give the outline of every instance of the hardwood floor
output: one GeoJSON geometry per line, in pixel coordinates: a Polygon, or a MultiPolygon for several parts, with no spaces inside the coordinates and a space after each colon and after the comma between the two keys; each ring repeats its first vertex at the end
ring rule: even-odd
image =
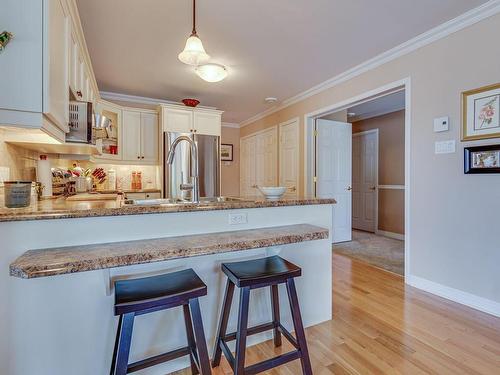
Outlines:
{"type": "MultiPolygon", "coordinates": [[[[491,375],[500,374],[500,319],[477,311],[404,285],[402,277],[341,255],[333,255],[334,320],[306,329],[314,375],[423,374],[480,374],[491,375]]],[[[269,341],[247,349],[247,365],[291,349],[286,345],[276,350],[269,341]]],[[[276,375],[301,375],[300,364],[296,361],[265,373],[276,375]]],[[[213,370],[214,375],[233,374],[226,361],[221,366],[213,370]]],[[[191,371],[181,371],[176,374],[188,375],[191,371]]]]}

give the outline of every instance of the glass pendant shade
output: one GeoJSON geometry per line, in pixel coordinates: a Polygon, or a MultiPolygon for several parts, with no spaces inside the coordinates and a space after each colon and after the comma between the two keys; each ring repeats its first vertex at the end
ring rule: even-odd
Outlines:
{"type": "Polygon", "coordinates": [[[221,65],[212,63],[210,64],[201,65],[196,68],[196,72],[199,77],[208,82],[217,82],[221,81],[227,77],[228,73],[226,68],[221,65]]]}
{"type": "Polygon", "coordinates": [[[205,52],[201,39],[196,35],[191,35],[187,40],[184,50],[178,55],[179,60],[184,63],[190,65],[197,66],[203,64],[209,60],[210,56],[205,52]]]}

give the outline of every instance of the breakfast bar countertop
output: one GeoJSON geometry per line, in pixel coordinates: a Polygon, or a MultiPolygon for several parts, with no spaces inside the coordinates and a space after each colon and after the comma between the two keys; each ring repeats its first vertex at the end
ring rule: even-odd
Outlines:
{"type": "Polygon", "coordinates": [[[224,232],[179,236],[121,242],[32,250],[28,251],[15,260],[10,266],[10,275],[22,278],[34,278],[59,275],[71,273],[126,266],[183,258],[282,245],[328,238],[329,230],[321,227],[305,224],[291,225],[224,232]]]}
{"type": "Polygon", "coordinates": [[[39,201],[26,208],[11,209],[7,208],[0,208],[0,222],[39,220],[79,218],[110,216],[153,214],[203,211],[226,210],[256,208],[315,205],[335,204],[336,200],[329,198],[300,198],[273,200],[268,200],[261,198],[238,198],[222,202],[204,202],[200,204],[184,203],[160,205],[125,205],[123,200],[119,195],[116,199],[84,201],[72,201],[65,198],[59,198],[39,201]]]}

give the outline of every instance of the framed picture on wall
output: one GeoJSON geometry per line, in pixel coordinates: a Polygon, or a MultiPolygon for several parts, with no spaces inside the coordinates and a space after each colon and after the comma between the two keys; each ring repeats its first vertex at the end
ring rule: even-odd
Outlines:
{"type": "Polygon", "coordinates": [[[221,144],[221,161],[233,161],[233,145],[231,144],[221,144]]]}
{"type": "Polygon", "coordinates": [[[462,141],[477,140],[481,139],[496,138],[500,138],[500,84],[496,84],[468,91],[462,93],[462,141]]]}
{"type": "Polygon", "coordinates": [[[467,174],[477,174],[496,173],[500,173],[500,144],[498,145],[494,145],[471,147],[464,148],[464,172],[467,174]]]}

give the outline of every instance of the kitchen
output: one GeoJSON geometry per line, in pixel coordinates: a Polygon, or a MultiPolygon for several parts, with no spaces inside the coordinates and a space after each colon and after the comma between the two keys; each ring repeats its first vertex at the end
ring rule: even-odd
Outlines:
{"type": "MultiPolygon", "coordinates": [[[[161,100],[148,103],[103,98],[98,88],[75,0],[29,1],[27,7],[10,0],[0,22],[15,31],[1,56],[0,67],[11,70],[0,90],[0,141],[2,194],[0,199],[1,275],[1,294],[8,302],[0,308],[2,338],[0,342],[1,361],[8,374],[97,374],[109,372],[119,374],[152,366],[151,371],[172,372],[195,364],[204,375],[209,371],[202,350],[219,348],[215,327],[225,281],[221,267],[228,263],[264,260],[296,263],[308,277],[298,282],[297,292],[290,278],[280,282],[292,283],[291,316],[288,310],[285,286],[280,287],[281,300],[276,306],[277,293],[272,306],[263,290],[253,294],[249,314],[250,326],[261,325],[268,320],[268,310],[283,308],[281,328],[285,336],[299,324],[307,327],[331,319],[331,267],[330,234],[333,199],[298,198],[281,199],[286,189],[270,187],[257,196],[223,196],[225,184],[229,191],[238,192],[239,181],[225,179],[224,173],[239,166],[221,158],[221,148],[224,143],[223,111],[188,98],[181,103],[161,100]],[[206,341],[196,336],[197,351],[177,356],[157,354],[183,345],[185,332],[176,309],[137,318],[130,358],[120,335],[126,334],[127,313],[116,318],[113,313],[113,299],[118,297],[118,282],[173,276],[194,270],[208,292],[200,301],[206,341]],[[303,313],[299,323],[294,312],[298,305],[296,293],[303,313]],[[14,63],[26,58],[27,64],[20,69],[14,63]]],[[[301,348],[279,363],[300,359],[309,374],[307,349],[299,331],[295,345],[301,348]]],[[[196,333],[200,335],[201,318],[192,299],[188,302],[196,333]]],[[[250,345],[270,339],[271,333],[259,328],[248,341],[250,345]]],[[[237,314],[232,314],[228,327],[236,327],[237,314]]],[[[260,366],[276,366],[274,362],[265,361],[260,366]]],[[[277,325],[268,328],[277,335],[277,325]]]]}
{"type": "Polygon", "coordinates": [[[385,5],[367,0],[268,1],[196,0],[0,0],[0,339],[0,375],[166,374],[237,375],[264,374],[496,374],[500,349],[499,255],[496,234],[500,144],[500,104],[499,44],[490,42],[500,27],[500,0],[402,0],[385,5]],[[375,114],[368,104],[397,94],[405,100],[397,121],[405,139],[384,141],[384,129],[363,129],[359,143],[353,142],[353,121],[389,113],[386,105],[375,114]],[[390,211],[375,198],[359,205],[359,191],[378,194],[389,208],[404,200],[396,220],[400,234],[379,225],[390,211]],[[398,274],[371,261],[383,253],[405,260],[398,274]],[[363,215],[375,224],[353,238],[353,221],[363,215]],[[398,180],[385,178],[400,165],[398,180]],[[357,190],[362,176],[366,179],[363,190],[357,190]]]}

